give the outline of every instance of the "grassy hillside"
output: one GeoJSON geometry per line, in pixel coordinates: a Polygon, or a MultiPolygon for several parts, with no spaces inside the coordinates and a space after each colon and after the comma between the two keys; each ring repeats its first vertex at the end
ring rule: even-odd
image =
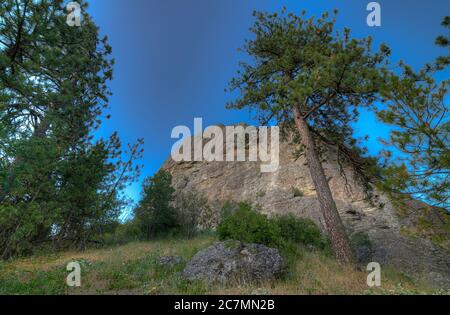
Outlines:
{"type": "Polygon", "coordinates": [[[216,240],[211,236],[202,236],[191,240],[174,239],[145,242],[136,242],[110,248],[92,249],[81,252],[69,251],[56,254],[42,255],[5,262],[0,262],[0,294],[416,294],[433,293],[444,294],[449,292],[437,291],[417,283],[410,277],[394,270],[382,269],[382,286],[378,288],[369,288],[366,284],[367,273],[363,270],[357,271],[339,266],[331,256],[325,252],[301,250],[295,258],[285,278],[264,285],[236,284],[225,287],[219,286],[209,286],[200,282],[189,283],[180,277],[179,272],[183,269],[183,265],[171,268],[158,265],[158,258],[163,255],[181,255],[186,261],[199,250],[206,247],[216,240]],[[69,288],[65,283],[67,263],[76,260],[82,265],[80,288],[69,288]]]}

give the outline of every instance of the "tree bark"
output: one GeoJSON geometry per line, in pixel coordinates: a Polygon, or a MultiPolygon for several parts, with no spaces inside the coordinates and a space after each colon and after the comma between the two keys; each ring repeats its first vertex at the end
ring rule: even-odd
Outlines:
{"type": "Polygon", "coordinates": [[[294,113],[295,123],[301,137],[301,142],[304,148],[309,169],[316,191],[322,214],[325,222],[325,226],[330,237],[333,251],[338,261],[344,264],[351,264],[353,261],[353,255],[347,235],[344,226],[340,217],[321,163],[318,154],[309,126],[301,114],[299,109],[295,106],[294,113]]]}

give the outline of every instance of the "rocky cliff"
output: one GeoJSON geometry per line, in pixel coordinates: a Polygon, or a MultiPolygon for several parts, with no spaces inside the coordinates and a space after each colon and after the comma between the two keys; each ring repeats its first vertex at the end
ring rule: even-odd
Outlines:
{"type": "MultiPolygon", "coordinates": [[[[433,208],[421,202],[411,200],[401,204],[392,200],[385,194],[376,189],[372,184],[361,178],[350,163],[343,163],[338,157],[338,150],[332,146],[322,143],[322,149],[325,153],[323,165],[331,189],[341,217],[351,238],[357,235],[365,235],[370,241],[365,248],[357,248],[360,263],[372,261],[379,262],[381,266],[392,265],[408,272],[416,274],[431,282],[440,286],[450,287],[450,254],[448,247],[450,238],[448,230],[449,222],[448,214],[439,209],[433,208]]],[[[261,173],[260,162],[176,162],[169,158],[162,167],[173,175],[173,184],[177,194],[186,191],[195,191],[207,198],[217,215],[220,215],[219,204],[228,201],[246,201],[251,203],[264,213],[271,215],[292,213],[298,216],[313,219],[323,231],[324,227],[314,187],[304,157],[296,154],[298,147],[288,140],[280,142],[279,169],[272,173],[261,173]]],[[[211,225],[217,221],[212,218],[211,225]]]]}

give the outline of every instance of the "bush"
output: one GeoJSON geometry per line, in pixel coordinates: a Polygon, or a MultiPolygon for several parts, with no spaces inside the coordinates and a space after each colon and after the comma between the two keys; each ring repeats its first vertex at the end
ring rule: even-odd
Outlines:
{"type": "Polygon", "coordinates": [[[238,209],[233,213],[228,215],[220,225],[217,230],[219,238],[222,240],[232,239],[247,243],[254,243],[263,244],[269,246],[278,246],[280,233],[277,226],[264,215],[252,210],[250,205],[241,202],[238,209]]]}
{"type": "Polygon", "coordinates": [[[225,201],[227,202],[221,204],[220,209],[220,214],[219,223],[218,225],[222,224],[224,220],[237,211],[240,207],[241,203],[236,202],[232,201],[225,201]]]}
{"type": "Polygon", "coordinates": [[[199,227],[203,213],[207,210],[208,206],[207,199],[196,192],[187,192],[179,195],[176,200],[176,205],[178,217],[178,223],[181,234],[189,238],[196,236],[199,232],[199,227]]]}
{"type": "Polygon", "coordinates": [[[220,239],[224,240],[228,239],[232,239],[247,243],[255,243],[282,248],[287,248],[294,244],[302,245],[322,249],[326,247],[327,241],[313,221],[302,218],[297,218],[292,215],[284,216],[280,216],[270,219],[264,215],[253,210],[249,204],[241,203],[236,211],[226,217],[222,224],[218,227],[217,231],[220,239]]]}
{"type": "Polygon", "coordinates": [[[304,245],[311,246],[322,249],[326,247],[327,243],[327,239],[322,235],[319,229],[313,221],[309,219],[303,218],[298,218],[291,214],[289,215],[279,216],[273,219],[278,228],[280,232],[280,236],[283,240],[287,241],[291,241],[295,243],[299,243],[304,245]]]}

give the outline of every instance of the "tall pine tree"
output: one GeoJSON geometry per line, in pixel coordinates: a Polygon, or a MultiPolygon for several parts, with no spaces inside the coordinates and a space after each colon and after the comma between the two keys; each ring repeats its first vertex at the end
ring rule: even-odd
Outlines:
{"type": "Polygon", "coordinates": [[[79,0],[83,14],[81,27],[71,27],[66,23],[67,15],[63,0],[5,0],[0,3],[0,225],[0,258],[31,252],[37,244],[50,241],[59,246],[68,241],[83,246],[89,238],[112,220],[116,219],[121,204],[120,189],[137,174],[132,162],[141,153],[137,145],[130,146],[130,158],[123,162],[120,141],[115,133],[108,139],[92,140],[93,133],[104,118],[103,111],[108,105],[109,90],[106,83],[112,78],[113,60],[110,56],[111,50],[106,38],[99,38],[98,28],[86,13],[87,3],[79,0]]]}
{"type": "Polygon", "coordinates": [[[240,91],[240,97],[227,107],[240,109],[246,107],[253,108],[263,124],[273,121],[283,125],[295,122],[295,130],[299,135],[320,205],[321,210],[334,252],[338,260],[343,263],[352,263],[353,257],[347,235],[337,209],[322,166],[314,133],[320,133],[336,143],[342,143],[351,137],[352,131],[349,123],[356,120],[358,107],[372,104],[376,97],[377,88],[374,84],[379,76],[377,67],[390,52],[384,45],[378,53],[371,52],[371,38],[358,40],[350,38],[350,31],[346,28],[342,34],[333,30],[335,21],[326,13],[317,19],[305,17],[305,12],[301,15],[287,14],[284,9],[281,14],[255,13],[256,21],[251,30],[254,37],[246,42],[243,50],[251,57],[251,61],[241,63],[241,69],[230,84],[231,89],[240,91]]]}

